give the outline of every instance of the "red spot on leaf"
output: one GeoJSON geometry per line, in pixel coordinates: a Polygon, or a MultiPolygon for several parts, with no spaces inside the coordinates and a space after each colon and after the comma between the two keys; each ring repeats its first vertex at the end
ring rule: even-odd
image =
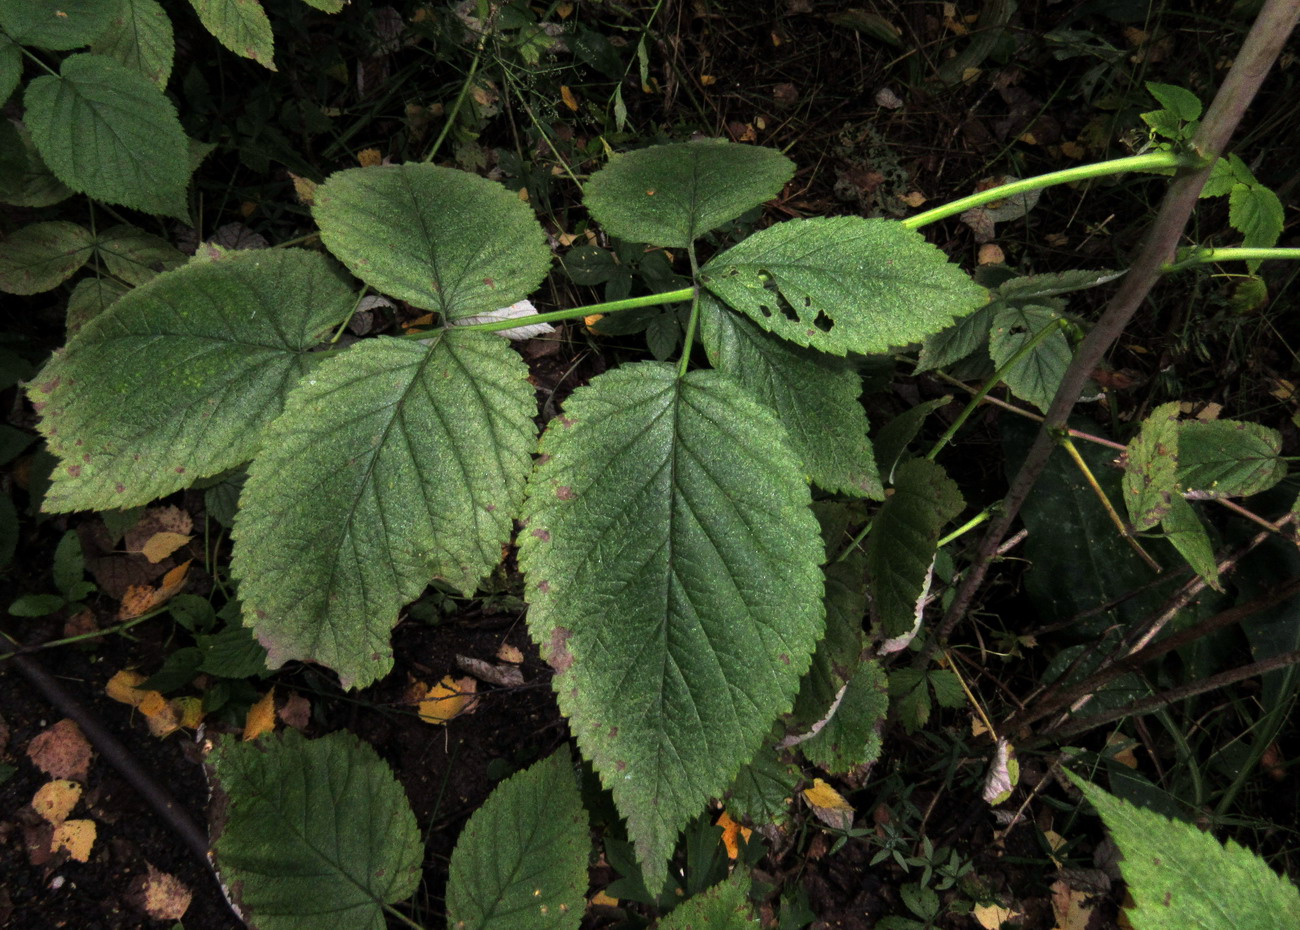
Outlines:
{"type": "Polygon", "coordinates": [[[543,580],[538,583],[537,588],[539,592],[544,593],[548,593],[550,589],[549,581],[543,580]]]}
{"type": "Polygon", "coordinates": [[[562,626],[555,626],[550,636],[547,660],[557,674],[563,674],[573,665],[574,659],[567,647],[567,642],[571,634],[570,630],[562,626]]]}
{"type": "Polygon", "coordinates": [[[490,288],[494,288],[495,284],[494,280],[490,277],[484,277],[483,282],[486,286],[490,288]]]}
{"type": "Polygon", "coordinates": [[[544,542],[548,542],[550,538],[550,535],[548,531],[544,529],[537,529],[532,531],[531,535],[534,537],[539,539],[544,542]]]}
{"type": "Polygon", "coordinates": [[[576,419],[571,419],[561,415],[557,417],[563,427],[571,427],[577,423],[576,419]]]}
{"type": "Polygon", "coordinates": [[[124,484],[120,483],[115,483],[115,489],[116,493],[124,493],[126,489],[124,484]]]}
{"type": "Polygon", "coordinates": [[[791,660],[789,655],[784,653],[779,655],[779,659],[783,664],[787,665],[791,665],[791,660]]]}
{"type": "Polygon", "coordinates": [[[80,465],[74,465],[67,468],[67,472],[71,477],[76,478],[80,476],[82,469],[80,465]]]}
{"type": "Polygon", "coordinates": [[[556,490],[556,495],[558,499],[567,501],[575,499],[576,495],[570,486],[559,486],[556,490]]]}
{"type": "Polygon", "coordinates": [[[186,470],[183,466],[179,466],[174,469],[177,474],[184,474],[186,470]]]}
{"type": "Polygon", "coordinates": [[[627,767],[627,762],[620,760],[616,760],[615,765],[616,771],[621,772],[625,771],[627,767]]]}

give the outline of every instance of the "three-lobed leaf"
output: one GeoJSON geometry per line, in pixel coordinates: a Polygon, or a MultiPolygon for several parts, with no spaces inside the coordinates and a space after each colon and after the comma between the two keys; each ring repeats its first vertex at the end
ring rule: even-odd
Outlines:
{"type": "Polygon", "coordinates": [[[522,495],[535,435],[533,393],[523,361],[496,334],[450,329],[435,335],[432,346],[385,336],[363,342],[317,367],[288,398],[284,413],[267,429],[263,451],[252,463],[234,528],[233,574],[239,579],[244,620],[267,648],[270,668],[294,658],[318,662],[336,670],[346,688],[368,684],[386,674],[393,664],[389,636],[400,608],[416,598],[433,578],[442,578],[467,595],[498,563],[522,495]]]}
{"type": "Polygon", "coordinates": [[[609,233],[625,240],[673,248],[685,248],[702,235],[779,194],[795,170],[792,162],[776,150],[715,140],[653,146],[613,157],[606,166],[591,176],[584,189],[584,204],[609,233]]]}
{"type": "Polygon", "coordinates": [[[725,788],[755,752],[777,715],[788,710],[823,628],[821,562],[823,549],[800,467],[775,416],[749,398],[736,382],[713,371],[693,371],[680,378],[672,365],[640,362],[602,375],[576,391],[545,433],[542,459],[531,480],[518,558],[527,575],[530,633],[556,671],[552,684],[586,757],[591,760],[624,816],[650,888],[660,884],[679,829],[725,788]]]}
{"type": "Polygon", "coordinates": [[[113,509],[138,505],[245,462],[260,448],[262,431],[280,412],[286,395],[314,360],[308,351],[328,328],[346,317],[355,300],[350,284],[324,256],[300,250],[236,252],[214,262],[185,265],[129,292],[89,322],[49,362],[28,388],[51,452],[61,459],[44,502],[46,510],[113,509]]]}

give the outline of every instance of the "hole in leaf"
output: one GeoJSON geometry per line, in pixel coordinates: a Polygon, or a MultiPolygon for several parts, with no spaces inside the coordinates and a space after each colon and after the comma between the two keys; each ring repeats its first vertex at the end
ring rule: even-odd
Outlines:
{"type": "Polygon", "coordinates": [[[829,318],[824,312],[819,311],[814,321],[814,325],[823,332],[830,332],[834,325],[834,321],[829,318]]]}

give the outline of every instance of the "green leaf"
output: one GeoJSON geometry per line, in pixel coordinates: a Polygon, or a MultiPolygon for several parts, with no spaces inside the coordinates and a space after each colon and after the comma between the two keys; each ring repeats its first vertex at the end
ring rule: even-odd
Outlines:
{"type": "Polygon", "coordinates": [[[39,153],[55,175],[70,188],[98,200],[186,220],[188,213],[185,196],[189,175],[186,139],[173,105],[149,79],[104,55],[80,54],[63,60],[59,76],[39,76],[29,84],[25,94],[26,120],[39,153]]]}
{"type": "Polygon", "coordinates": [[[1123,271],[1074,269],[1062,272],[1013,277],[999,285],[995,290],[995,295],[1010,303],[1038,301],[1106,284],[1123,276],[1123,271]]]}
{"type": "Polygon", "coordinates": [[[398,903],[413,894],[419,884],[424,851],[418,826],[405,794],[386,763],[368,745],[343,730],[310,742],[294,729],[247,744],[231,738],[220,739],[209,758],[217,800],[212,809],[215,863],[225,887],[259,930],[384,930],[383,904],[398,903]]]}
{"type": "Polygon", "coordinates": [[[73,336],[89,322],[108,308],[131,289],[111,278],[102,278],[85,278],[78,281],[68,299],[66,315],[66,328],[69,337],[73,336]]]}
{"type": "Polygon", "coordinates": [[[316,360],[309,352],[323,333],[349,313],[355,300],[349,285],[326,257],[299,249],[232,253],[217,261],[183,266],[127,294],[78,332],[31,383],[27,391],[42,418],[39,425],[52,452],[62,460],[44,505],[48,511],[105,510],[140,505],[249,460],[260,447],[263,428],[280,413],[285,395],[316,360]]]}
{"type": "Polygon", "coordinates": [[[752,758],[777,715],[788,710],[823,628],[821,561],[824,551],[807,487],[777,419],[728,378],[713,371],[692,371],[680,379],[672,365],[640,362],[601,375],[573,393],[562,415],[551,422],[542,445],[543,457],[530,483],[518,560],[526,573],[530,633],[556,671],[552,684],[587,759],[591,760],[625,818],[650,888],[661,885],[679,829],[730,783],[743,763],[752,758]]]}
{"type": "Polygon", "coordinates": [[[0,104],[6,103],[17,87],[21,79],[23,67],[21,48],[4,36],[0,36],[0,104]]]}
{"type": "Polygon", "coordinates": [[[751,881],[749,873],[739,866],[728,879],[685,901],[659,922],[657,930],[752,930],[759,926],[759,919],[749,899],[751,881]]]}
{"type": "Polygon", "coordinates": [[[1182,498],[1177,482],[1180,403],[1172,402],[1158,407],[1143,421],[1139,434],[1131,440],[1124,455],[1124,498],[1134,530],[1143,531],[1156,525],[1169,513],[1172,498],[1182,498]]]}
{"type": "MultiPolygon", "coordinates": [[[[1072,358],[1070,343],[1057,325],[1056,331],[1048,335],[1025,357],[1005,372],[1003,380],[1015,396],[1034,404],[1046,413],[1060,384],[1061,379],[1072,358]]],[[[1008,363],[1016,352],[1044,328],[1055,323],[1061,316],[1057,306],[1002,306],[995,311],[989,345],[990,356],[999,370],[1008,363]]]]}
{"type": "Polygon", "coordinates": [[[1229,197],[1229,223],[1243,234],[1243,248],[1268,248],[1276,245],[1284,224],[1285,216],[1281,201],[1273,191],[1262,185],[1234,185],[1229,197]]]}
{"type": "Polygon", "coordinates": [[[867,432],[869,423],[860,401],[861,378],[844,362],[790,344],[758,329],[748,319],[726,309],[708,295],[701,295],[700,339],[713,366],[741,383],[752,397],[772,410],[787,430],[789,441],[812,481],[828,491],[880,500],[884,495],[867,432]]]}
{"type": "Polygon", "coordinates": [[[995,307],[1002,305],[990,304],[959,320],[951,326],[924,339],[915,371],[919,373],[952,365],[987,345],[995,307]]]}
{"type": "Polygon", "coordinates": [[[36,437],[30,433],[5,424],[0,424],[0,465],[6,464],[16,458],[35,441],[36,437]]]}
{"type": "Polygon", "coordinates": [[[37,152],[26,127],[19,128],[7,120],[0,119],[0,202],[26,207],[37,208],[52,205],[71,196],[73,192],[52,174],[37,152]]]}
{"type": "Polygon", "coordinates": [[[103,33],[90,46],[93,53],[105,55],[142,74],[161,89],[166,87],[172,70],[175,47],[171,20],[157,0],[121,0],[121,8],[103,33]]]}
{"type": "Polygon", "coordinates": [[[120,12],[121,0],[0,0],[0,26],[12,40],[20,44],[58,51],[64,51],[87,45],[97,38],[108,26],[112,18],[120,12]]]}
{"type": "Polygon", "coordinates": [[[814,736],[798,745],[808,760],[831,774],[846,774],[879,758],[881,747],[881,734],[889,706],[887,677],[877,661],[868,660],[860,663],[855,674],[845,684],[829,717],[814,736]]]}
{"type": "Polygon", "coordinates": [[[134,286],[146,283],[162,272],[178,267],[186,262],[186,256],[164,239],[129,225],[117,225],[101,233],[95,244],[98,256],[102,258],[109,273],[134,286]]]}
{"type": "Polygon", "coordinates": [[[919,432],[926,418],[933,412],[953,401],[952,395],[945,395],[915,405],[892,419],[881,429],[874,441],[874,445],[880,470],[888,483],[893,483],[895,471],[907,448],[919,432]]]}
{"type": "Polygon", "coordinates": [[[501,185],[462,171],[421,164],[350,169],[333,174],[316,190],[313,211],[325,245],[361,279],[378,290],[423,308],[437,311],[453,321],[507,306],[532,293],[548,272],[551,259],[545,236],[530,207],[501,185]]]}
{"type": "Polygon", "coordinates": [[[1281,450],[1281,435],[1276,431],[1256,423],[1230,420],[1191,421],[1180,424],[1178,481],[1193,499],[1213,499],[1250,496],[1273,487],[1286,476],[1286,464],[1278,458],[1281,450]]]}
{"type": "Polygon", "coordinates": [[[263,450],[251,465],[234,528],[233,574],[239,578],[244,620],[268,649],[268,666],[278,668],[291,658],[319,662],[337,671],[345,687],[365,685],[385,675],[393,665],[388,635],[402,606],[415,599],[432,579],[441,577],[466,594],[500,561],[523,490],[535,437],[535,403],[525,364],[498,335],[452,330],[439,332],[432,346],[386,337],[365,341],[324,363],[289,396],[283,415],[268,428],[263,450]]]}
{"type": "Polygon", "coordinates": [[[590,843],[587,814],[582,805],[569,748],[565,746],[551,756],[502,782],[469,820],[459,838],[451,860],[446,896],[449,927],[468,930],[514,930],[520,928],[555,930],[578,927],[584,913],[590,843]]]}
{"type": "Polygon", "coordinates": [[[589,178],[584,189],[584,205],[610,234],[629,241],[682,249],[704,234],[777,195],[794,173],[794,164],[776,150],[715,140],[653,146],[611,158],[608,164],[589,178]]]}
{"type": "MultiPolygon", "coordinates": [[[[843,560],[831,562],[824,566],[825,581],[826,635],[817,647],[810,667],[803,680],[791,714],[791,725],[799,731],[808,731],[824,719],[834,703],[841,698],[843,688],[856,669],[866,643],[863,625],[868,603],[866,588],[865,551],[855,546],[843,560]]],[[[797,737],[784,740],[782,746],[793,745],[797,737]]]]}
{"type": "Polygon", "coordinates": [[[1199,199],[1228,195],[1239,182],[1234,175],[1233,166],[1230,160],[1233,156],[1219,157],[1213,165],[1210,174],[1200,192],[1199,199]]]}
{"type": "Polygon", "coordinates": [[[867,571],[871,581],[872,611],[884,638],[892,639],[915,629],[928,587],[941,528],[962,511],[964,503],[956,485],[937,464],[925,459],[912,459],[896,468],[894,493],[888,497],[875,518],[872,530],[867,540],[867,571]]]}
{"type": "Polygon", "coordinates": [[[190,0],[205,29],[229,50],[240,56],[251,59],[273,71],[277,70],[273,60],[273,36],[270,22],[259,0],[190,0]]]}
{"type": "Polygon", "coordinates": [[[349,0],[304,0],[305,3],[314,8],[332,14],[341,11],[345,4],[349,0]]]}
{"type": "Polygon", "coordinates": [[[19,540],[19,525],[17,512],[10,497],[6,494],[0,494],[0,569],[7,568],[11,562],[19,540]]]}
{"type": "Polygon", "coordinates": [[[566,252],[562,259],[563,266],[573,283],[582,286],[595,286],[607,282],[619,272],[620,267],[611,251],[594,246],[577,246],[566,252]]]}
{"type": "Polygon", "coordinates": [[[791,822],[791,801],[803,776],[796,766],[779,760],[772,746],[764,744],[752,760],[741,768],[727,793],[726,809],[735,819],[755,825],[772,824],[783,827],[791,822]]]}
{"type": "Polygon", "coordinates": [[[241,626],[228,626],[216,634],[196,636],[196,643],[203,653],[200,670],[209,674],[235,679],[250,677],[267,671],[266,650],[253,636],[248,628],[241,626]]]}
{"type": "Polygon", "coordinates": [[[760,231],[711,259],[703,269],[703,284],[727,304],[748,314],[759,326],[793,342],[839,356],[851,351],[871,355],[919,340],[950,325],[952,320],[972,313],[987,302],[987,293],[918,233],[893,220],[837,217],[787,221],[760,231]]]}
{"type": "Polygon", "coordinates": [[[22,227],[0,242],[0,291],[23,295],[39,293],[53,289],[81,268],[93,252],[94,241],[90,232],[78,224],[66,221],[48,221],[22,227]]]}
{"type": "Polygon", "coordinates": [[[1217,590],[1222,590],[1214,551],[1206,530],[1196,513],[1195,508],[1178,494],[1174,494],[1170,500],[1168,509],[1161,521],[1161,530],[1196,573],[1217,590]]]}
{"type": "Polygon", "coordinates": [[[25,617],[39,617],[51,614],[63,608],[67,602],[62,596],[51,594],[29,594],[20,597],[11,603],[8,609],[9,615],[25,617]]]}
{"type": "Polygon", "coordinates": [[[908,733],[912,733],[924,727],[930,718],[932,707],[929,692],[928,678],[924,670],[909,668],[898,668],[889,672],[888,679],[889,696],[894,706],[898,718],[908,733]]]}
{"type": "Polygon", "coordinates": [[[1185,124],[1174,111],[1166,109],[1160,109],[1141,113],[1140,118],[1149,126],[1153,133],[1167,139],[1180,140],[1186,136],[1188,131],[1185,124]]]}
{"type": "Polygon", "coordinates": [[[83,596],[82,589],[84,582],[85,562],[82,547],[76,531],[70,530],[64,534],[55,551],[52,568],[54,584],[68,601],[77,601],[83,596]]]}
{"type": "Polygon", "coordinates": [[[1180,121],[1191,122],[1200,118],[1203,109],[1201,101],[1193,92],[1179,86],[1152,82],[1146,82],[1146,88],[1162,107],[1171,111],[1180,121]]]}
{"type": "Polygon", "coordinates": [[[1229,839],[1225,846],[1194,824],[1170,819],[1117,798],[1069,773],[1071,778],[1098,811],[1123,855],[1119,866],[1136,906],[1126,911],[1135,930],[1267,930],[1300,925],[1300,892],[1292,882],[1278,875],[1263,859],[1229,839]]]}

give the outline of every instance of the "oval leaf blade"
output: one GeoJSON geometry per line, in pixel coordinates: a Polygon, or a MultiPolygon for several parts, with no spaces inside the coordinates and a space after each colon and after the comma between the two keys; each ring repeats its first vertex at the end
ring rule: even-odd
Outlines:
{"type": "Polygon", "coordinates": [[[787,221],[760,231],[710,260],[703,269],[704,285],[726,303],[750,316],[759,326],[793,342],[836,355],[882,353],[948,327],[954,319],[972,313],[987,302],[988,293],[918,233],[893,220],[837,217],[787,221]]]}
{"type": "Polygon", "coordinates": [[[615,156],[586,182],[583,202],[610,234],[630,241],[683,249],[703,234],[778,195],[794,172],[794,163],[776,150],[715,140],[655,146],[615,156]]]}
{"type": "Polygon", "coordinates": [[[590,849],[587,814],[582,804],[567,745],[548,758],[502,782],[470,819],[459,838],[452,857],[446,895],[449,926],[469,930],[511,930],[525,926],[531,930],[576,930],[583,916],[590,849]]]}
{"type": "Polygon", "coordinates": [[[52,511],[125,508],[144,503],[249,460],[259,447],[263,429],[281,412],[285,396],[313,361],[307,353],[325,330],[347,316],[355,300],[350,285],[323,255],[299,250],[234,253],[215,262],[185,265],[129,292],[89,322],[49,362],[28,388],[50,450],[61,459],[43,506],[52,511]]]}
{"type": "Polygon", "coordinates": [[[204,27],[224,46],[237,55],[251,59],[273,71],[277,70],[273,61],[273,35],[269,19],[258,0],[190,0],[204,27]]]}
{"type": "Polygon", "coordinates": [[[548,273],[551,258],[544,234],[530,207],[498,184],[462,171],[422,164],[350,169],[333,174],[316,190],[313,211],[325,245],[361,279],[378,290],[423,308],[438,311],[452,321],[505,307],[530,294],[548,273]]]}
{"type": "Polygon", "coordinates": [[[35,294],[53,289],[77,272],[93,252],[94,241],[89,231],[78,224],[66,221],[48,221],[22,227],[0,242],[0,291],[23,295],[35,294]]]}
{"type": "Polygon", "coordinates": [[[365,341],[318,367],[287,400],[285,412],[268,430],[264,449],[251,466],[234,529],[233,574],[239,578],[244,620],[267,648],[272,669],[292,658],[318,662],[337,671],[345,687],[368,684],[387,673],[393,661],[388,635],[402,606],[416,598],[433,577],[441,577],[468,594],[500,560],[524,486],[535,436],[533,393],[523,361],[494,333],[443,331],[432,347],[388,337],[365,341]]]}
{"type": "Polygon", "coordinates": [[[228,737],[218,742],[208,761],[221,802],[213,805],[214,856],[223,884],[260,930],[315,930],[327,924],[332,930],[382,930],[386,925],[382,906],[407,899],[419,886],[423,849],[419,829],[403,790],[388,767],[369,746],[343,730],[312,741],[293,730],[249,744],[228,737]]]}
{"type": "Polygon", "coordinates": [[[36,148],[53,173],[66,185],[93,198],[147,212],[187,218],[185,194],[189,176],[188,144],[173,105],[147,77],[104,55],[82,54],[64,59],[58,76],[45,75],[30,82],[25,95],[26,119],[36,148]]]}
{"type": "Polygon", "coordinates": [[[603,374],[575,393],[546,433],[542,459],[531,481],[518,558],[527,575],[530,632],[556,670],[552,684],[582,748],[625,816],[650,888],[662,881],[679,829],[725,788],[754,753],[777,715],[788,710],[823,628],[821,542],[801,468],[773,414],[748,398],[738,384],[713,371],[694,371],[679,379],[672,365],[643,362],[603,374]]]}
{"type": "Polygon", "coordinates": [[[106,31],[93,42],[90,51],[111,57],[127,67],[144,75],[160,88],[165,88],[172,70],[175,46],[171,20],[157,0],[123,0],[122,8],[110,23],[106,31]]]}
{"type": "Polygon", "coordinates": [[[108,26],[112,18],[120,12],[122,0],[0,0],[0,27],[17,43],[51,50],[64,51],[87,45],[97,38],[108,26]]]}

